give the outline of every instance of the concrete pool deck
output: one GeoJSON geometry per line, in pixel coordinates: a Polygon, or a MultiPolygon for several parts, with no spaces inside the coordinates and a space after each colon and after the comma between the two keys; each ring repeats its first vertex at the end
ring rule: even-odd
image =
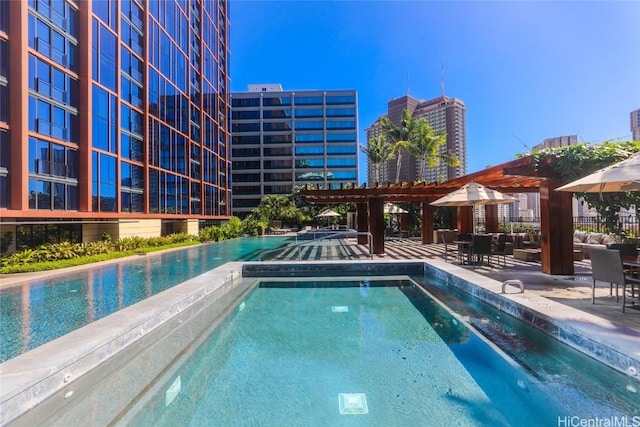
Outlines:
{"type": "MultiPolygon", "coordinates": [[[[516,259],[512,256],[506,256],[506,266],[502,266],[502,257],[493,256],[491,268],[484,264],[474,268],[470,266],[461,266],[455,262],[455,256],[449,255],[449,264],[465,270],[469,270],[501,282],[512,279],[517,279],[523,282],[527,293],[531,293],[585,312],[611,322],[619,324],[640,332],[640,304],[629,305],[631,299],[627,298],[626,312],[622,313],[620,302],[616,302],[614,289],[614,296],[609,296],[609,288],[608,284],[598,282],[596,286],[596,304],[591,304],[591,293],[592,285],[590,260],[574,261],[575,275],[550,275],[541,272],[541,266],[539,262],[527,262],[516,259]]],[[[377,256],[373,259],[439,259],[444,260],[444,244],[430,244],[424,245],[417,241],[411,240],[393,240],[385,243],[386,254],[382,256],[377,256]]]]}

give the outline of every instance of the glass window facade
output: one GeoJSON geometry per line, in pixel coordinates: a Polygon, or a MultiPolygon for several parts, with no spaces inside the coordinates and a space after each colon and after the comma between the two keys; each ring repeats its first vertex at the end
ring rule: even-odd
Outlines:
{"type": "Polygon", "coordinates": [[[286,106],[291,105],[291,97],[289,96],[283,96],[279,97],[265,97],[263,100],[263,104],[265,107],[270,106],[286,106]]]}
{"type": "Polygon", "coordinates": [[[263,110],[263,118],[267,119],[280,118],[290,118],[291,116],[291,109],[273,109],[269,110],[263,110]]]}
{"type": "MultiPolygon", "coordinates": [[[[89,219],[118,217],[116,213],[164,214],[161,218],[172,219],[171,215],[200,219],[222,219],[230,215],[230,117],[227,68],[228,44],[228,2],[224,0],[169,0],[144,2],[139,0],[26,0],[26,8],[20,2],[0,1],[0,184],[0,206],[10,211],[42,210],[77,211],[65,218],[89,219]],[[27,186],[15,185],[13,191],[28,192],[28,198],[9,193],[11,170],[11,150],[18,140],[11,130],[8,85],[9,63],[8,30],[14,6],[25,13],[25,72],[29,91],[25,101],[29,134],[17,136],[28,144],[24,161],[29,171],[27,186]],[[87,17],[87,26],[77,25],[80,16],[87,17]]],[[[260,118],[261,112],[258,107],[253,113],[242,113],[248,119],[260,118]]]]}
{"type": "Polygon", "coordinates": [[[296,96],[295,99],[295,105],[322,105],[323,103],[323,98],[320,94],[320,96],[296,96]]]}
{"type": "Polygon", "coordinates": [[[0,129],[0,207],[5,208],[7,207],[11,189],[9,184],[8,173],[10,166],[10,132],[5,129],[0,129]]]}
{"type": "MultiPolygon", "coordinates": [[[[232,193],[234,198],[243,201],[238,204],[234,203],[234,215],[244,216],[256,205],[250,205],[251,195],[245,187],[258,187],[262,190],[254,194],[282,194],[274,192],[275,185],[281,190],[308,183],[318,184],[322,187],[329,188],[334,185],[356,183],[358,166],[357,119],[356,91],[297,91],[293,92],[265,89],[259,92],[232,93],[232,158],[242,162],[251,156],[251,162],[262,157],[262,176],[247,174],[244,169],[235,168],[232,177],[234,184],[242,180],[237,192],[232,193]],[[262,111],[259,119],[256,111],[262,111]]],[[[247,163],[239,163],[238,167],[244,167],[247,163]]]]}
{"type": "Polygon", "coordinates": [[[116,158],[106,154],[94,152],[92,156],[92,207],[94,212],[115,212],[117,207],[116,190],[117,183],[116,180],[116,158]]]}

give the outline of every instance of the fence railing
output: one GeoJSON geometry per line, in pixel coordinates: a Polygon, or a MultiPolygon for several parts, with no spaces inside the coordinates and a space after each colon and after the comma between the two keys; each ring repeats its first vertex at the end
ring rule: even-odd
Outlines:
{"type": "MultiPolygon", "coordinates": [[[[540,217],[523,218],[501,219],[499,223],[500,227],[503,231],[510,231],[519,232],[522,230],[531,229],[536,231],[540,231],[540,217]]],[[[600,216],[577,216],[573,218],[573,228],[580,230],[604,233],[608,232],[605,222],[600,216]]],[[[631,215],[624,215],[618,217],[618,222],[620,226],[629,235],[640,236],[640,222],[637,216],[631,215]]],[[[481,228],[484,227],[484,220],[476,218],[476,226],[481,228]]]]}
{"type": "MultiPolygon", "coordinates": [[[[603,233],[608,231],[605,226],[605,223],[600,216],[582,216],[582,217],[573,217],[574,229],[578,229],[588,231],[603,232],[603,233]]],[[[625,229],[626,234],[636,236],[640,235],[640,222],[636,216],[630,215],[627,215],[618,217],[618,223],[623,231],[625,229]]]]}

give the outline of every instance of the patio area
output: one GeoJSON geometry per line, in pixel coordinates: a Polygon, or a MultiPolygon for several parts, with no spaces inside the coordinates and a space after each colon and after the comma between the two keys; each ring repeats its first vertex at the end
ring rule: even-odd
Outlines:
{"type": "MultiPolygon", "coordinates": [[[[625,314],[621,310],[621,303],[615,301],[615,288],[613,296],[609,296],[609,288],[608,284],[598,282],[596,289],[596,304],[591,304],[591,289],[592,285],[590,260],[574,261],[575,275],[550,275],[542,273],[540,263],[519,260],[510,255],[506,255],[506,266],[502,266],[502,257],[493,257],[491,268],[485,263],[476,267],[457,264],[455,255],[449,254],[448,259],[449,263],[475,272],[501,282],[512,279],[520,279],[524,284],[526,292],[530,292],[560,303],[586,312],[630,328],[640,331],[640,304],[628,305],[625,314]]],[[[375,255],[373,259],[445,259],[444,244],[423,244],[419,241],[408,239],[398,239],[385,242],[385,255],[375,255]]]]}

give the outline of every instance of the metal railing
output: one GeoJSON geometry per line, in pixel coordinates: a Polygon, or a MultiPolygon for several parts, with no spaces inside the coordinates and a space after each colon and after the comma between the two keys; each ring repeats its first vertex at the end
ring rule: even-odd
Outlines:
{"type": "MultiPolygon", "coordinates": [[[[573,217],[574,229],[584,230],[585,231],[606,232],[605,221],[599,216],[581,216],[581,217],[573,217]]],[[[636,236],[640,235],[640,223],[637,217],[632,215],[620,215],[618,218],[618,224],[622,230],[624,230],[629,234],[636,236]]]]}
{"type": "Polygon", "coordinates": [[[308,230],[296,235],[296,242],[290,245],[266,251],[261,253],[258,258],[258,261],[264,261],[266,256],[270,254],[285,251],[297,251],[297,260],[302,260],[302,246],[308,246],[329,240],[336,239],[340,240],[340,245],[344,246],[344,239],[367,235],[368,257],[373,260],[372,234],[369,232],[359,232],[355,230],[342,230],[320,229],[318,230],[308,230]],[[313,238],[299,241],[298,236],[301,235],[309,234],[313,236],[313,238]]]}
{"type": "MultiPolygon", "coordinates": [[[[499,221],[499,225],[503,231],[507,231],[511,230],[521,232],[527,229],[531,229],[536,231],[540,230],[540,217],[530,217],[528,218],[510,218],[512,219],[502,218],[499,221]]],[[[608,232],[604,219],[598,215],[594,216],[573,216],[573,226],[574,230],[592,231],[603,233],[608,232]]],[[[618,215],[618,225],[629,234],[636,236],[640,235],[640,220],[637,216],[631,215],[618,215]]],[[[476,218],[474,222],[476,227],[483,228],[485,225],[484,220],[476,218]]]]}

